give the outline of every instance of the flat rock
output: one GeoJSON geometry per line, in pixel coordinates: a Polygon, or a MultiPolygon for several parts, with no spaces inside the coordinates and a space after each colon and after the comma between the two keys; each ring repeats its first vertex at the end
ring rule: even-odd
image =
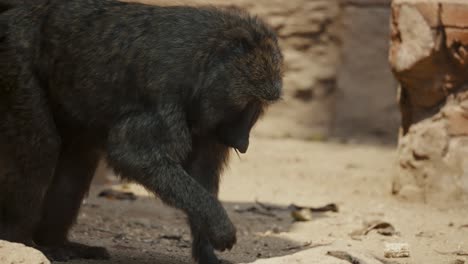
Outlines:
{"type": "Polygon", "coordinates": [[[6,241],[0,240],[0,263],[3,264],[50,264],[50,261],[39,251],[33,248],[28,247],[22,244],[17,243],[13,243],[6,241]]]}

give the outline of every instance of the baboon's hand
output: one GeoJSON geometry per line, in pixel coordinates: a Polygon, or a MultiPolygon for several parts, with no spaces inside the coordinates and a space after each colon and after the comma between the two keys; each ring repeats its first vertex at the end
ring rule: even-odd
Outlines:
{"type": "Polygon", "coordinates": [[[223,217],[212,219],[207,227],[207,234],[210,241],[214,249],[221,251],[230,250],[234,245],[237,241],[236,234],[236,228],[225,213],[225,217],[223,217]]]}

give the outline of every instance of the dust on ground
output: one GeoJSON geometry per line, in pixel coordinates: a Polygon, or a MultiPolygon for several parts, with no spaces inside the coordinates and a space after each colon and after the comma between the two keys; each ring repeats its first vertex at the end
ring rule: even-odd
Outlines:
{"type": "MultiPolygon", "coordinates": [[[[320,244],[383,258],[384,242],[405,242],[410,244],[410,258],[391,260],[395,263],[451,263],[456,260],[468,261],[464,255],[468,250],[468,207],[464,205],[448,205],[443,209],[398,200],[391,196],[391,181],[396,155],[394,146],[359,145],[298,141],[290,139],[275,139],[254,137],[248,154],[233,158],[224,176],[220,192],[220,197],[238,228],[239,242],[231,252],[219,254],[226,263],[247,263],[257,259],[288,255],[307,249],[300,247],[307,243],[319,246],[311,250],[322,250],[320,244]],[[292,203],[307,206],[319,206],[333,202],[339,206],[340,211],[313,215],[310,222],[294,222],[288,211],[275,211],[273,215],[266,215],[253,212],[238,212],[255,205],[255,200],[284,207],[292,203]],[[372,231],[365,236],[351,237],[350,233],[363,227],[364,222],[382,220],[392,224],[398,233],[393,236],[384,236],[372,231]]],[[[190,237],[184,216],[179,212],[163,205],[159,201],[149,197],[140,197],[135,201],[120,201],[97,198],[98,187],[94,187],[82,210],[77,224],[72,233],[72,239],[92,245],[105,245],[110,251],[112,259],[108,261],[71,261],[70,264],[113,263],[159,263],[163,264],[190,263],[190,237]]],[[[319,252],[317,259],[306,260],[302,263],[347,263],[336,260],[331,262],[325,252],[319,252]]]]}

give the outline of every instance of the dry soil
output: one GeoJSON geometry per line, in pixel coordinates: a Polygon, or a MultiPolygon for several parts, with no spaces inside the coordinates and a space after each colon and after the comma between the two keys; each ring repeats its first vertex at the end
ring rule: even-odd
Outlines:
{"type": "MultiPolygon", "coordinates": [[[[231,252],[220,254],[226,263],[246,263],[261,259],[290,255],[300,251],[313,253],[296,256],[296,260],[271,259],[265,263],[350,263],[325,255],[330,250],[342,250],[382,258],[385,242],[409,242],[411,256],[407,258],[387,260],[379,263],[405,263],[424,264],[462,263],[468,261],[468,205],[451,204],[442,209],[422,204],[415,204],[399,200],[391,195],[391,180],[395,158],[395,148],[390,146],[347,144],[297,141],[290,139],[275,139],[255,137],[248,154],[238,157],[234,155],[231,163],[223,178],[220,196],[233,220],[238,227],[239,237],[238,244],[231,252]],[[339,212],[314,214],[310,222],[295,222],[288,211],[274,211],[269,214],[251,207],[257,207],[255,200],[285,208],[292,203],[305,206],[319,206],[335,202],[339,207],[339,212]],[[349,234],[363,227],[366,222],[374,220],[386,221],[395,227],[397,234],[392,236],[383,236],[374,231],[364,236],[353,237],[349,234]],[[301,247],[310,243],[311,248],[301,247]]],[[[73,261],[69,264],[120,263],[136,264],[140,263],[181,264],[190,263],[190,236],[182,214],[163,205],[158,199],[140,195],[136,201],[120,201],[97,197],[97,192],[104,186],[95,186],[84,206],[77,225],[72,232],[72,239],[94,245],[104,245],[111,251],[112,259],[108,261],[73,261]]],[[[131,185],[129,189],[141,195],[146,193],[131,185]]]]}

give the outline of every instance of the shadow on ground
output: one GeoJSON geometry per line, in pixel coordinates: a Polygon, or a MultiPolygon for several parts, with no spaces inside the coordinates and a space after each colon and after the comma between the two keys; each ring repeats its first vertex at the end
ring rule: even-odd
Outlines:
{"type": "MultiPolygon", "coordinates": [[[[145,264],[149,263],[168,264],[178,264],[193,263],[190,257],[190,251],[191,239],[185,216],[180,212],[163,205],[160,201],[153,198],[140,197],[135,201],[121,201],[98,198],[94,190],[87,201],[83,206],[78,222],[71,234],[71,240],[97,246],[104,246],[109,250],[112,257],[110,261],[99,261],[79,260],[69,261],[68,264],[124,264],[145,264]]],[[[272,214],[250,210],[259,205],[252,203],[225,203],[224,205],[238,230],[238,243],[232,251],[225,253],[217,254],[227,263],[250,262],[260,258],[267,258],[292,254],[305,248],[304,246],[271,234],[289,231],[293,221],[288,211],[276,211],[272,214]]]]}

